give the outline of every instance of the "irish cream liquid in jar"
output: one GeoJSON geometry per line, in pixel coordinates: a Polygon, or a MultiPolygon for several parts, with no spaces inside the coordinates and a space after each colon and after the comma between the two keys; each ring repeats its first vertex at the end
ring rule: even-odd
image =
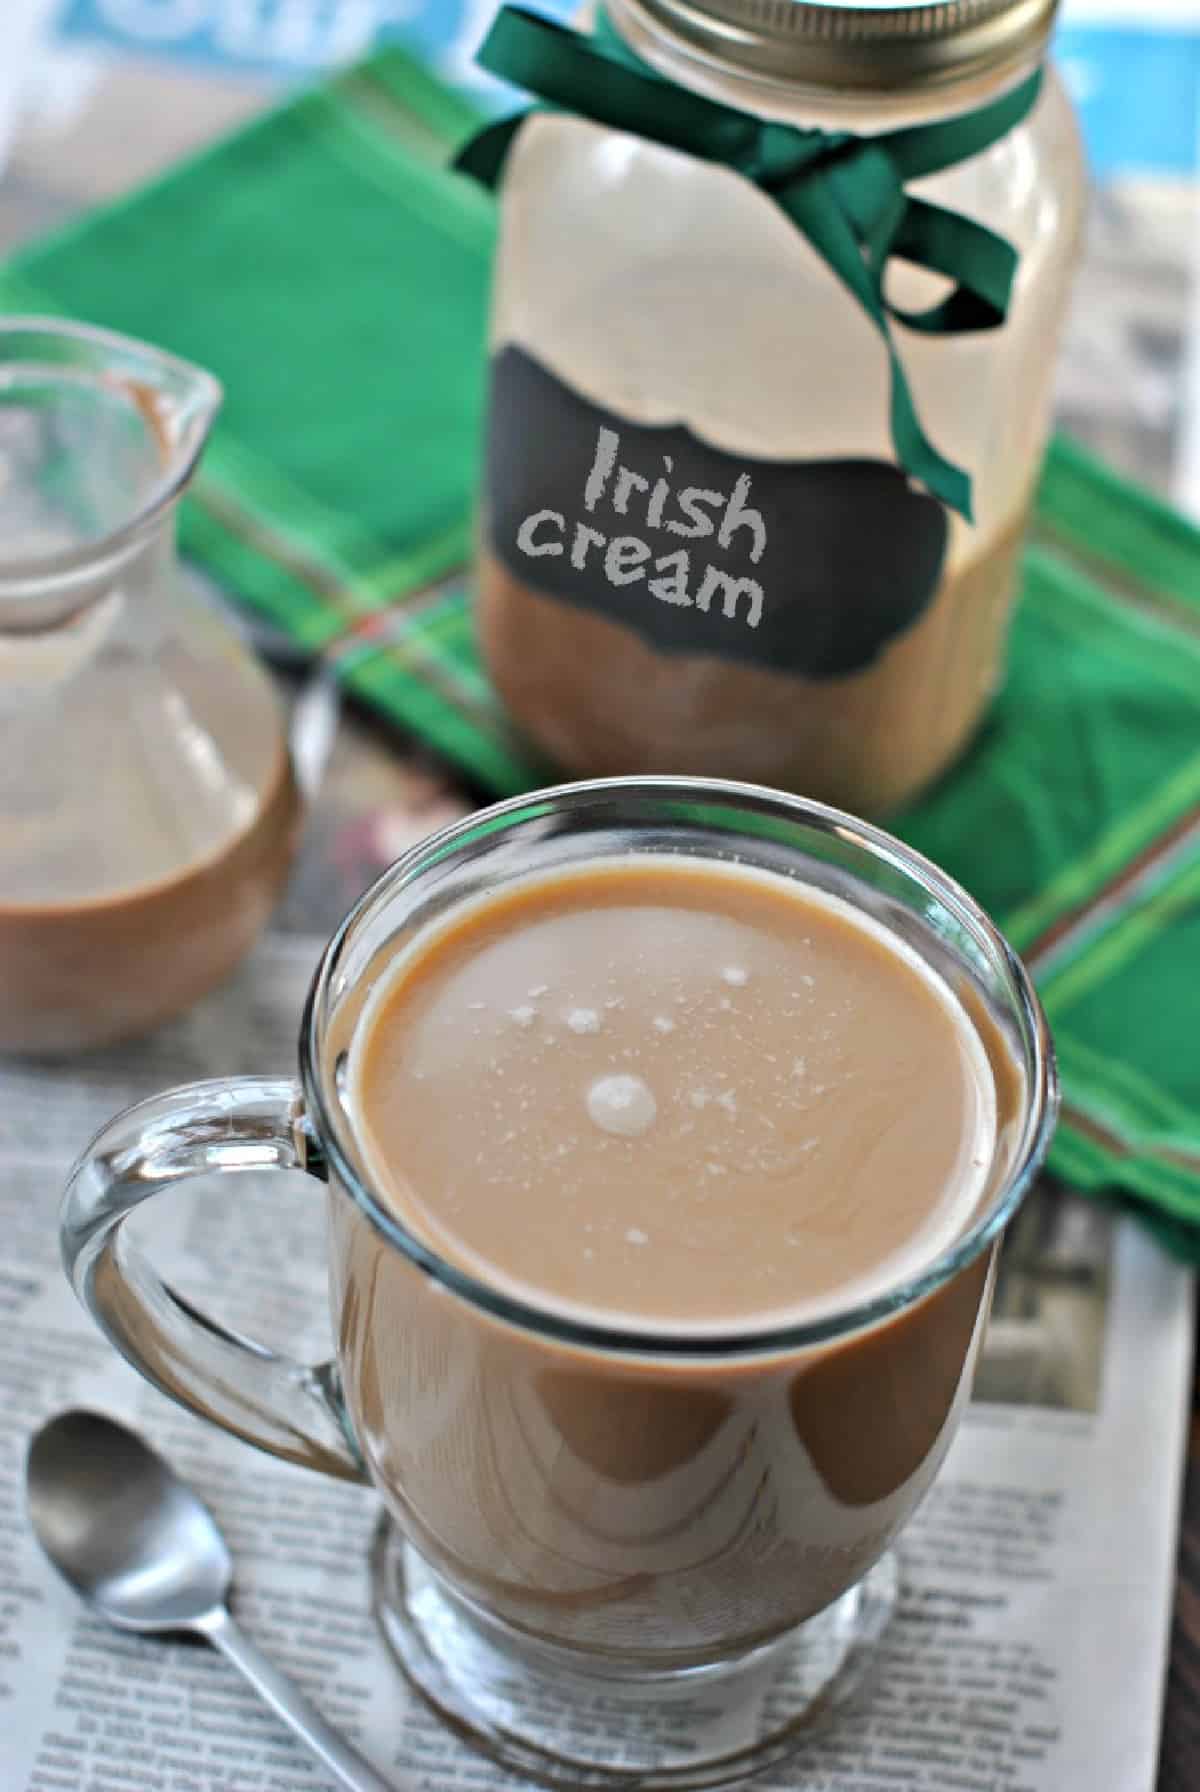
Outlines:
{"type": "MultiPolygon", "coordinates": [[[[891,426],[891,371],[883,335],[827,260],[764,187],[736,169],[565,111],[538,112],[522,126],[505,163],[492,315],[489,422],[481,526],[478,627],[492,681],[528,740],[562,767],[581,774],[696,773],[774,784],[869,814],[893,810],[933,781],[967,745],[999,681],[1023,534],[1048,428],[1053,364],[1080,235],[1084,181],[1077,125],[1060,81],[1049,67],[1026,115],[980,152],[905,184],[905,192],[995,232],[1019,257],[1006,317],[997,327],[934,335],[892,319],[890,333],[923,428],[940,453],[971,479],[971,521],[899,464],[891,426]]],[[[681,88],[769,121],[866,138],[961,117],[1011,94],[1042,65],[1055,5],[1002,1],[875,9],[733,0],[610,0],[601,37],[681,88]]],[[[882,288],[892,307],[919,314],[945,300],[952,282],[892,251],[882,288]]]]}

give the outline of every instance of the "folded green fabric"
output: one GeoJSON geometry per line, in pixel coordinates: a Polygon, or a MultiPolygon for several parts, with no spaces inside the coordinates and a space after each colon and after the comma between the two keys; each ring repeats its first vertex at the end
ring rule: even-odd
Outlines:
{"type": "MultiPolygon", "coordinates": [[[[437,747],[482,789],[505,794],[547,779],[513,736],[478,664],[466,577],[481,418],[492,205],[473,185],[444,171],[448,155],[478,121],[472,107],[394,49],[273,113],[140,193],[20,256],[0,272],[0,307],[71,314],[151,339],[214,370],[227,385],[227,405],[182,518],[184,546],[246,603],[335,666],[348,691],[437,747]]],[[[1200,968],[1200,533],[1065,441],[1055,442],[1044,470],[1005,690],[965,764],[894,826],[959,878],[988,907],[1035,970],[1061,1053],[1065,1106],[1051,1165],[1080,1189],[1131,1199],[1174,1251],[1200,1262],[1200,1071],[1195,996],[1200,968]]]]}

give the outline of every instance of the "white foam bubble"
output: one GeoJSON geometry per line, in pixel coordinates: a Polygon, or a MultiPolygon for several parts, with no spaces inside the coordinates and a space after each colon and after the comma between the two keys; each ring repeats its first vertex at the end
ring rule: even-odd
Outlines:
{"type": "Polygon", "coordinates": [[[737,965],[731,965],[724,968],[721,974],[723,979],[727,984],[737,987],[745,986],[749,978],[749,973],[745,968],[737,965]]]}
{"type": "Polygon", "coordinates": [[[540,984],[531,988],[528,992],[529,997],[533,1000],[537,1000],[549,993],[549,985],[545,984],[540,984]]]}
{"type": "Polygon", "coordinates": [[[669,1034],[675,1030],[676,1022],[668,1016],[660,1015],[654,1017],[653,1024],[655,1030],[664,1035],[669,1034]]]}
{"type": "Polygon", "coordinates": [[[599,1077],[591,1084],[586,1095],[587,1112],[594,1124],[607,1133],[625,1137],[636,1137],[646,1132],[657,1116],[657,1103],[648,1085],[638,1076],[626,1073],[599,1077]]]}
{"type": "Polygon", "coordinates": [[[587,1035],[599,1032],[601,1024],[600,1015],[594,1008],[577,1007],[570,1010],[565,1017],[566,1024],[573,1033],[580,1035],[587,1035]]]}
{"type": "Polygon", "coordinates": [[[529,1004],[522,1004],[509,1011],[510,1017],[517,1025],[523,1028],[530,1028],[536,1018],[537,1010],[529,1004]]]}
{"type": "Polygon", "coordinates": [[[641,1229],[636,1227],[632,1227],[626,1230],[625,1237],[626,1241],[632,1245],[641,1246],[649,1243],[649,1235],[641,1229]]]}

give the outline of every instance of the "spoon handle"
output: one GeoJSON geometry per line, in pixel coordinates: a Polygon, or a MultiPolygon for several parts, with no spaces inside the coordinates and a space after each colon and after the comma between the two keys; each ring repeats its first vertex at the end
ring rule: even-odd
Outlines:
{"type": "Polygon", "coordinates": [[[301,1690],[260,1651],[237,1625],[227,1609],[219,1609],[205,1618],[195,1627],[233,1663],[264,1700],[350,1792],[398,1792],[398,1787],[387,1781],[325,1721],[301,1690]]]}

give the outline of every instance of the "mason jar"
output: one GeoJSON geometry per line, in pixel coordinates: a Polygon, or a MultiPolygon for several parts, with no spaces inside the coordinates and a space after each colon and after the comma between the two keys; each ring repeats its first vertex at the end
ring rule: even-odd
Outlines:
{"type": "MultiPolygon", "coordinates": [[[[527,738],[562,767],[579,774],[696,773],[777,785],[869,814],[894,809],[938,777],[969,742],[999,681],[1021,547],[1048,427],[1053,366],[1081,230],[1085,179],[1075,117],[1060,81],[1048,67],[1027,113],[982,151],[905,183],[907,199],[941,207],[1002,237],[1018,257],[1006,315],[991,326],[935,333],[893,317],[890,336],[925,436],[970,482],[970,504],[948,502],[897,456],[888,342],[819,246],[781,208],[770,182],[654,139],[654,118],[634,133],[561,108],[531,113],[513,140],[504,169],[491,327],[489,416],[481,523],[478,630],[493,682],[527,738]]],[[[613,53],[692,93],[762,120],[832,132],[827,165],[837,167],[846,145],[979,112],[1030,81],[1045,59],[1056,0],[981,0],[847,7],[816,0],[610,0],[598,24],[613,53]]],[[[904,243],[888,257],[882,289],[898,312],[927,313],[952,289],[946,274],[904,259],[904,243]]]]}

